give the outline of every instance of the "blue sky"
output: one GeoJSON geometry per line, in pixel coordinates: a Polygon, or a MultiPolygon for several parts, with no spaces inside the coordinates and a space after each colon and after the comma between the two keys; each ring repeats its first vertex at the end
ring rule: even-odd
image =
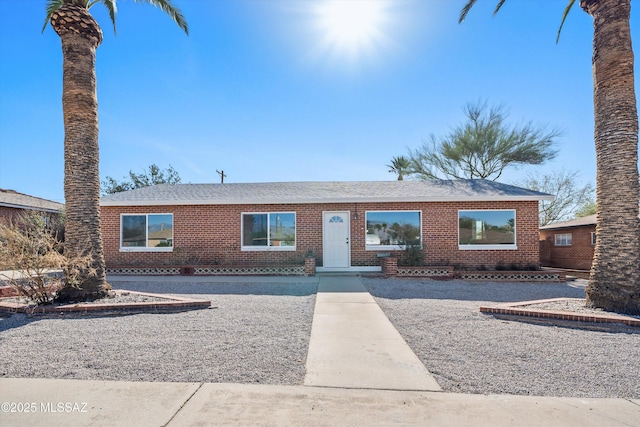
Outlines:
{"type": "MultiPolygon", "coordinates": [[[[542,174],[562,169],[578,170],[582,181],[595,183],[591,58],[593,20],[576,5],[566,22],[559,45],[554,41],[566,0],[508,0],[497,17],[491,14],[497,0],[480,0],[462,25],[457,24],[458,13],[466,0],[388,0],[372,30],[361,44],[326,43],[332,36],[317,12],[323,0],[175,0],[191,26],[188,37],[165,15],[151,6],[120,0],[116,36],[101,4],[90,9],[104,31],[104,40],[97,52],[101,177],[123,178],[131,169],[138,173],[154,162],[162,168],[172,165],[186,183],[220,182],[216,170],[225,170],[227,182],[394,180],[387,166],[391,158],[418,146],[432,135],[442,135],[465,120],[462,109],[466,103],[485,100],[491,105],[503,104],[510,112],[509,123],[531,122],[563,130],[557,159],[543,166],[522,168],[503,175],[503,182],[514,182],[531,173],[542,174]]],[[[0,187],[63,202],[62,58],[59,38],[49,26],[42,34],[45,0],[25,0],[17,2],[0,1],[0,187]]],[[[631,18],[633,42],[640,43],[637,9],[631,18]]]]}

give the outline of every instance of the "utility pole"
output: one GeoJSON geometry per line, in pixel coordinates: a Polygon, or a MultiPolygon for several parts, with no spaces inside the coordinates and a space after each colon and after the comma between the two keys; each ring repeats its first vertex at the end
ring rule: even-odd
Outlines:
{"type": "Polygon", "coordinates": [[[225,183],[224,182],[224,178],[228,176],[224,173],[224,170],[220,171],[216,170],[216,171],[220,176],[221,180],[221,184],[225,183]]]}

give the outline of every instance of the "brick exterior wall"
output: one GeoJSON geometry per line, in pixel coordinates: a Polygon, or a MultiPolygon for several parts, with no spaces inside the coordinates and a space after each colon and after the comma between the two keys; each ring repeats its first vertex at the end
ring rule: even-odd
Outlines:
{"type": "Polygon", "coordinates": [[[365,211],[417,210],[422,212],[422,234],[426,265],[451,265],[467,268],[487,267],[492,268],[499,264],[508,265],[539,265],[538,201],[487,202],[344,203],[318,204],[227,205],[117,207],[101,206],[101,223],[107,267],[127,266],[198,265],[270,265],[303,264],[308,251],[312,251],[318,266],[322,266],[322,247],[323,211],[349,211],[351,215],[351,266],[380,266],[379,252],[389,252],[402,259],[402,251],[385,250],[377,251],[365,250],[366,237],[365,211]],[[490,209],[516,209],[516,236],[517,250],[458,250],[458,213],[459,209],[477,210],[490,209]],[[241,214],[251,212],[296,212],[296,251],[241,251],[241,214]],[[122,213],[133,214],[156,213],[173,213],[174,245],[173,252],[120,252],[120,217],[122,213]]]}
{"type": "Polygon", "coordinates": [[[546,266],[560,268],[583,270],[590,270],[594,254],[595,246],[591,244],[591,233],[595,232],[595,224],[575,227],[560,228],[551,230],[540,230],[541,263],[546,266]],[[555,246],[555,234],[566,234],[568,233],[572,234],[572,244],[569,246],[555,246]]]}

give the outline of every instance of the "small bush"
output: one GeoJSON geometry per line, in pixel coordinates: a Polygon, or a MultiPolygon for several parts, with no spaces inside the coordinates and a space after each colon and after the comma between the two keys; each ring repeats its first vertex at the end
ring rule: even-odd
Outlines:
{"type": "Polygon", "coordinates": [[[92,258],[90,254],[81,258],[70,260],[63,255],[63,244],[57,237],[55,230],[50,228],[42,217],[36,211],[21,216],[8,224],[0,223],[0,264],[10,265],[15,274],[1,278],[17,291],[19,295],[23,296],[39,305],[52,303],[57,292],[65,286],[80,287],[80,271],[91,271],[92,258]],[[67,279],[66,283],[60,274],[55,273],[61,270],[66,273],[67,279]]]}
{"type": "Polygon", "coordinates": [[[3,277],[19,294],[39,304],[46,304],[52,301],[56,286],[60,284],[60,279],[50,275],[50,270],[62,268],[63,260],[60,243],[48,228],[43,218],[36,213],[32,212],[21,216],[9,224],[0,223],[0,258],[5,265],[9,265],[18,273],[8,277],[3,277]]]}
{"type": "Polygon", "coordinates": [[[404,255],[401,259],[402,265],[407,266],[420,266],[424,265],[424,261],[425,255],[423,251],[419,241],[414,241],[405,245],[404,255]]]}

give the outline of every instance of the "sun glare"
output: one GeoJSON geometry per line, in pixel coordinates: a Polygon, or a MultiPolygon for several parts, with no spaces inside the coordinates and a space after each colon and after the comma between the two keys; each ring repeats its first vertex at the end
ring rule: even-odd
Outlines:
{"type": "Polygon", "coordinates": [[[387,2],[383,0],[326,0],[317,6],[316,12],[318,21],[318,27],[322,34],[322,47],[333,54],[342,56],[347,55],[353,57],[369,53],[386,40],[383,31],[383,26],[386,19],[387,2]]]}

